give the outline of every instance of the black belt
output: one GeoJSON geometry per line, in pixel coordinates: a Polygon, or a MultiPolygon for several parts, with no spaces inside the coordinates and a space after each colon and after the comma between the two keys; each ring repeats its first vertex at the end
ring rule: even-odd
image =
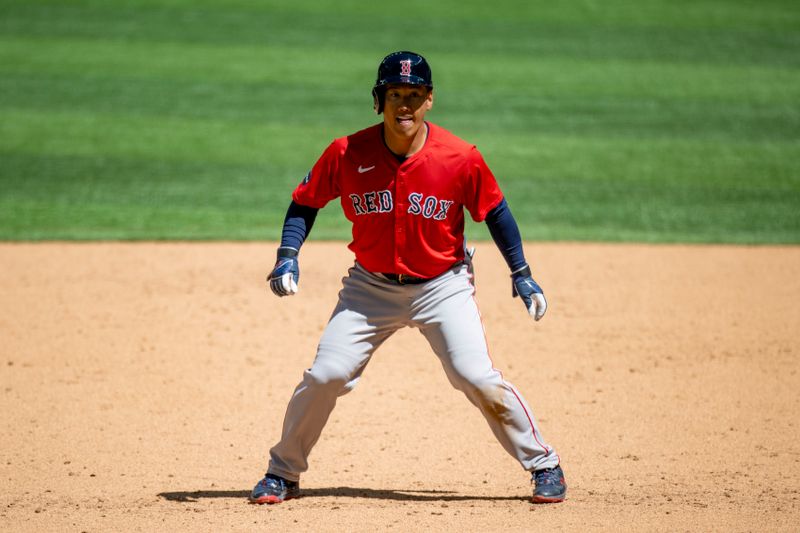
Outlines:
{"type": "Polygon", "coordinates": [[[401,285],[410,284],[420,284],[429,281],[434,278],[423,278],[404,274],[386,273],[382,273],[380,274],[389,280],[397,283],[401,285]]]}
{"type": "MultiPolygon", "coordinates": [[[[401,285],[410,284],[421,284],[433,280],[437,276],[430,278],[425,278],[407,275],[406,274],[384,273],[379,273],[389,280],[401,285]]],[[[453,264],[450,268],[455,268],[465,263],[464,259],[453,264]]]]}

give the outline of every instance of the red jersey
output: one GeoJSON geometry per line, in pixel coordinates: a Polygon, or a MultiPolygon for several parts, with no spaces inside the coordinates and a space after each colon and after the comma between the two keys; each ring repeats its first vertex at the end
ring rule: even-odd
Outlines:
{"type": "Polygon", "coordinates": [[[503,198],[494,176],[476,147],[467,143],[441,127],[427,122],[428,134],[422,149],[402,162],[385,146],[381,123],[332,142],[293,194],[295,203],[320,209],[339,196],[345,216],[352,224],[352,241],[348,247],[355,253],[356,259],[365,269],[374,272],[404,274],[427,278],[435,277],[463,258],[464,207],[468,210],[475,221],[480,222],[503,198]]]}

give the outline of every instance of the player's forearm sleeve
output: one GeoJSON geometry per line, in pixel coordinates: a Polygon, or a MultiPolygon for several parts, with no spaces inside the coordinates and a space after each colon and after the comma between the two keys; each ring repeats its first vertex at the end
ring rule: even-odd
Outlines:
{"type": "Polygon", "coordinates": [[[521,237],[518,226],[504,197],[498,205],[489,212],[485,220],[493,239],[506,261],[512,273],[525,267],[527,263],[524,256],[521,237]]]}
{"type": "Polygon", "coordinates": [[[300,248],[310,232],[316,218],[318,212],[317,208],[305,206],[292,201],[287,211],[283,226],[281,242],[281,247],[288,247],[299,251],[300,248]]]}

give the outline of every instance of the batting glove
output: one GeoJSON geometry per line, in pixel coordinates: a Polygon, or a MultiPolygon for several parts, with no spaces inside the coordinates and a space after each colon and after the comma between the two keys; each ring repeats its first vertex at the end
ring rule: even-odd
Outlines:
{"type": "Polygon", "coordinates": [[[267,280],[273,293],[279,296],[290,296],[298,293],[299,267],[297,257],[298,251],[292,248],[283,247],[278,249],[276,263],[272,271],[267,278],[267,280]]]}
{"type": "Polygon", "coordinates": [[[474,278],[474,268],[473,259],[476,251],[475,247],[468,247],[466,239],[465,237],[464,244],[464,262],[466,265],[468,274],[474,278]]]}
{"type": "Polygon", "coordinates": [[[524,268],[512,273],[512,296],[521,298],[532,318],[537,321],[543,317],[547,308],[547,303],[542,290],[538,284],[532,279],[530,267],[527,264],[524,268]]]}

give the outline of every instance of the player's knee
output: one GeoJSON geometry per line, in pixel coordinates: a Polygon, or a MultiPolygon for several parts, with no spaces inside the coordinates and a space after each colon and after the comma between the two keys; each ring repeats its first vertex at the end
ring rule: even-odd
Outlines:
{"type": "Polygon", "coordinates": [[[305,373],[305,380],[309,386],[316,388],[331,388],[337,390],[344,388],[351,380],[351,376],[343,369],[328,365],[315,365],[305,373]]]}
{"type": "Polygon", "coordinates": [[[497,418],[503,418],[509,411],[507,404],[507,390],[502,382],[491,378],[491,376],[486,376],[481,378],[472,380],[463,390],[465,394],[473,404],[477,406],[485,415],[497,418]]]}
{"type": "Polygon", "coordinates": [[[480,372],[460,372],[456,383],[454,383],[457,389],[461,390],[470,397],[482,402],[487,398],[492,398],[497,395],[496,391],[502,387],[502,378],[494,371],[489,372],[484,371],[480,372]]]}

